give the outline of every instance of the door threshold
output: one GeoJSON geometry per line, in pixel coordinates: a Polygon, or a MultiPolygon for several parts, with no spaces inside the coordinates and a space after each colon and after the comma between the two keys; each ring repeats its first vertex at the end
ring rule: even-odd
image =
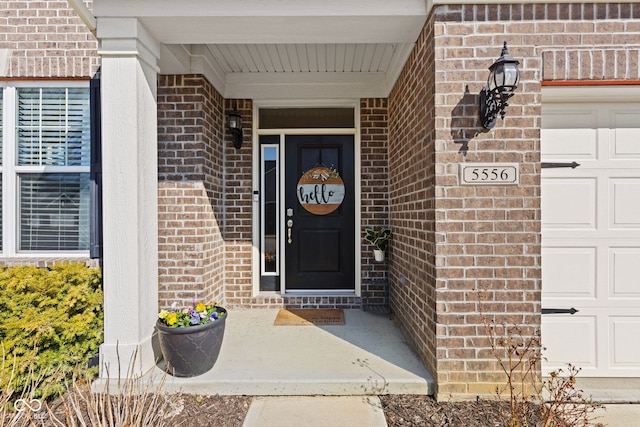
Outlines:
{"type": "Polygon", "coordinates": [[[285,297],[290,296],[297,297],[301,296],[310,297],[321,297],[334,296],[338,297],[347,296],[357,296],[355,290],[288,290],[281,296],[285,297]]]}

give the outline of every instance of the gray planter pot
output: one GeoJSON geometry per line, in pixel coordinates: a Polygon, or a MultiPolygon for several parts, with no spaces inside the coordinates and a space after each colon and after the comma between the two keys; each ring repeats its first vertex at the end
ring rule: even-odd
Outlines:
{"type": "Polygon", "coordinates": [[[177,377],[191,377],[203,374],[212,368],[218,357],[223,339],[227,314],[226,309],[221,309],[226,313],[220,319],[206,324],[179,328],[170,328],[159,320],[156,325],[161,352],[166,363],[167,373],[177,377]]]}

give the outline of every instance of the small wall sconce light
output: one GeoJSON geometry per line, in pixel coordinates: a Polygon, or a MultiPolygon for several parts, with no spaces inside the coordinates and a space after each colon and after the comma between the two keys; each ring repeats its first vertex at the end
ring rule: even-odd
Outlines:
{"type": "Polygon", "coordinates": [[[232,111],[227,113],[227,126],[232,136],[233,140],[233,144],[236,149],[241,149],[243,141],[242,118],[240,114],[235,110],[232,111]]]}
{"type": "Polygon", "coordinates": [[[505,40],[501,55],[489,68],[490,71],[486,86],[481,90],[480,95],[479,115],[482,125],[486,129],[492,129],[496,123],[498,112],[503,120],[505,116],[505,110],[508,105],[508,99],[514,95],[513,91],[517,88],[519,80],[519,71],[517,66],[519,61],[510,56],[507,49],[507,43],[505,40]]]}

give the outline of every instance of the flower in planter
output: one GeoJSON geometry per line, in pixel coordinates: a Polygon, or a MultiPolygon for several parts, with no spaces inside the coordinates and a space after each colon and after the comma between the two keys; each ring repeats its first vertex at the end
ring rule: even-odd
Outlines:
{"type": "Polygon", "coordinates": [[[217,320],[225,316],[226,312],[215,303],[207,305],[201,302],[196,304],[179,309],[175,301],[169,310],[161,310],[158,316],[161,322],[172,328],[178,328],[199,325],[209,323],[217,320]]]}

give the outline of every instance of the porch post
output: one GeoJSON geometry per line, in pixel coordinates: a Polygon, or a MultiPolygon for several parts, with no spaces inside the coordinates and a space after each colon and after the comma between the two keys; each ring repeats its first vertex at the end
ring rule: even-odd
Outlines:
{"type": "Polygon", "coordinates": [[[157,137],[157,107],[156,103],[159,45],[144,29],[135,18],[99,18],[97,31],[102,59],[101,75],[103,163],[103,213],[104,255],[103,264],[104,286],[104,343],[100,349],[101,376],[112,378],[125,377],[128,371],[140,376],[155,364],[151,343],[158,305],[157,137]]]}

